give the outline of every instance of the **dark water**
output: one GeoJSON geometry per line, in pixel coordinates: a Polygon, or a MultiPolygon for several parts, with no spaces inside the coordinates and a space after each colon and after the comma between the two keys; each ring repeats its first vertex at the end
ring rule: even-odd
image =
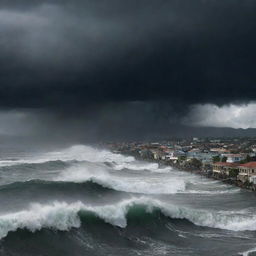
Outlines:
{"type": "Polygon", "coordinates": [[[156,164],[135,161],[132,157],[127,157],[96,149],[86,146],[74,146],[55,152],[39,153],[17,152],[13,151],[1,155],[0,168],[0,255],[41,255],[45,256],[86,255],[217,255],[253,255],[256,247],[256,198],[255,193],[245,191],[219,182],[169,168],[161,168],[156,164]]]}

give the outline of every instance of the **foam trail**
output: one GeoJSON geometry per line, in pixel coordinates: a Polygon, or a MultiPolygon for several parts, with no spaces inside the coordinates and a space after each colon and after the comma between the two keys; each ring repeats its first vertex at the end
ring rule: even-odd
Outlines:
{"type": "MultiPolygon", "coordinates": [[[[88,181],[92,181],[101,185],[105,187],[113,189],[119,191],[135,193],[154,194],[174,194],[178,193],[193,194],[204,194],[209,195],[238,193],[241,189],[235,189],[215,190],[211,191],[207,190],[186,190],[186,186],[187,178],[183,177],[169,176],[163,178],[162,176],[152,177],[150,175],[146,176],[138,177],[129,177],[123,176],[121,178],[112,173],[110,174],[107,170],[102,167],[98,166],[90,166],[89,168],[87,164],[79,164],[63,171],[59,176],[54,179],[56,181],[62,181],[75,182],[80,183],[88,181]]],[[[191,179],[189,176],[189,183],[191,179]]]]}
{"type": "Polygon", "coordinates": [[[80,212],[87,212],[92,213],[106,222],[115,226],[123,228],[127,227],[127,221],[126,216],[129,210],[134,206],[144,206],[146,211],[150,213],[155,209],[160,209],[164,215],[173,218],[186,219],[197,225],[223,229],[227,229],[235,231],[250,230],[256,230],[256,215],[249,216],[238,212],[227,211],[225,212],[212,212],[181,207],[161,202],[161,201],[144,197],[138,198],[131,198],[112,205],[94,206],[87,205],[79,201],[69,204],[65,202],[55,202],[46,205],[38,204],[31,204],[29,209],[13,213],[6,214],[0,216],[0,238],[5,237],[10,231],[14,231],[25,228],[33,232],[34,232],[43,228],[49,228],[63,231],[67,231],[71,228],[80,228],[81,222],[79,215],[80,212]]]}
{"type": "Polygon", "coordinates": [[[7,166],[25,163],[42,163],[52,161],[59,161],[57,160],[66,161],[70,161],[74,160],[79,161],[87,161],[95,163],[99,163],[108,162],[112,163],[115,170],[129,169],[134,170],[148,170],[154,172],[169,172],[171,169],[171,167],[159,168],[159,164],[155,163],[151,163],[135,161],[134,157],[130,156],[126,156],[119,154],[113,153],[107,150],[102,150],[94,148],[89,146],[81,145],[76,145],[60,151],[50,152],[39,155],[25,159],[20,159],[4,160],[0,161],[0,166],[7,166]]]}
{"type": "Polygon", "coordinates": [[[171,177],[165,179],[164,183],[162,177],[140,177],[142,178],[134,177],[123,177],[121,178],[112,174],[102,168],[93,169],[86,166],[81,165],[77,165],[70,168],[62,172],[58,177],[53,180],[58,181],[62,181],[75,182],[80,183],[88,181],[92,181],[106,187],[119,191],[135,193],[154,194],[173,194],[185,190],[185,183],[183,179],[171,177]]]}
{"type": "Polygon", "coordinates": [[[22,159],[4,160],[0,161],[0,166],[8,166],[20,164],[31,163],[42,163],[52,161],[59,161],[57,160],[66,161],[74,161],[72,160],[81,161],[88,161],[94,163],[100,163],[107,162],[112,163],[112,167],[116,170],[128,169],[137,171],[146,170],[153,172],[166,173],[170,171],[172,167],[159,168],[159,165],[156,163],[149,163],[145,162],[135,161],[134,157],[113,153],[107,150],[101,150],[88,146],[80,145],[76,145],[69,148],[60,151],[50,152],[35,156],[26,159],[22,159]]]}
{"type": "Polygon", "coordinates": [[[81,145],[76,145],[60,151],[50,152],[26,158],[27,159],[20,159],[9,161],[4,160],[0,161],[0,166],[7,166],[25,163],[41,163],[51,161],[55,161],[59,160],[64,161],[70,161],[75,160],[79,161],[102,162],[110,162],[123,163],[135,161],[134,157],[121,155],[122,154],[116,154],[111,152],[107,150],[100,150],[89,146],[81,145]]]}
{"type": "Polygon", "coordinates": [[[232,188],[234,189],[224,190],[215,190],[211,191],[203,190],[188,190],[179,192],[179,193],[190,194],[201,194],[212,195],[225,194],[229,194],[238,193],[242,190],[239,188],[232,188]]]}
{"type": "Polygon", "coordinates": [[[251,253],[255,253],[256,252],[256,248],[252,248],[254,249],[251,249],[247,251],[241,253],[238,255],[246,256],[250,256],[251,253]]]}
{"type": "Polygon", "coordinates": [[[154,163],[136,162],[126,162],[118,164],[117,164],[112,167],[116,170],[130,169],[131,170],[140,171],[147,170],[152,172],[161,173],[168,173],[173,168],[169,167],[160,168],[158,163],[154,163]]]}

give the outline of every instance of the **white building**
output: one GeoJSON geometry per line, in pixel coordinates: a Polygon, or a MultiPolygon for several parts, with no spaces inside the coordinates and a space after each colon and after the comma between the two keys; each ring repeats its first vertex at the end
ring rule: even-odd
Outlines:
{"type": "Polygon", "coordinates": [[[246,157],[246,155],[242,154],[222,154],[222,156],[227,157],[227,161],[225,162],[230,163],[232,163],[239,162],[245,159],[246,157]]]}
{"type": "Polygon", "coordinates": [[[179,157],[184,156],[186,156],[186,153],[182,151],[176,150],[174,151],[172,151],[168,153],[165,157],[165,159],[171,160],[173,161],[177,161],[179,157]]]}
{"type": "Polygon", "coordinates": [[[252,184],[256,184],[256,176],[250,176],[249,178],[249,182],[254,183],[252,184]]]}

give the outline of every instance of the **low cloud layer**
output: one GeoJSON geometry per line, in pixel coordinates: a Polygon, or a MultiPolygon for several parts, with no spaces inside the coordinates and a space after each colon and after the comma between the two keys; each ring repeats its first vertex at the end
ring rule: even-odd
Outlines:
{"type": "Polygon", "coordinates": [[[6,111],[0,111],[0,139],[3,144],[3,138],[13,138],[16,144],[19,137],[23,139],[18,141],[20,145],[35,144],[60,144],[98,142],[98,141],[151,140],[166,139],[176,137],[189,137],[198,136],[202,137],[238,136],[255,136],[255,129],[248,128],[256,128],[255,117],[256,104],[252,103],[248,105],[227,105],[220,107],[210,104],[193,106],[189,112],[185,112],[183,116],[179,113],[176,113],[176,108],[172,107],[168,104],[137,102],[132,102],[128,103],[116,103],[97,105],[74,115],[70,114],[40,109],[25,109],[6,111]]]}

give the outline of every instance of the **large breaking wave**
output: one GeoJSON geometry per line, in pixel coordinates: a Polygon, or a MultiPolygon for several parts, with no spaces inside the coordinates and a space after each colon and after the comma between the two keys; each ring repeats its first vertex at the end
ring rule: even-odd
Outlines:
{"type": "MultiPolygon", "coordinates": [[[[10,213],[0,216],[0,238],[6,237],[9,232],[19,229],[27,229],[34,232],[43,228],[47,228],[64,231],[67,231],[72,228],[77,228],[81,226],[81,216],[85,216],[84,220],[86,225],[86,214],[92,214],[110,224],[124,229],[127,225],[127,215],[129,212],[137,207],[143,207],[146,212],[152,214],[154,210],[160,210],[163,215],[172,219],[186,219],[196,225],[237,231],[252,230],[256,230],[256,215],[246,215],[239,212],[230,211],[222,212],[212,212],[204,210],[192,209],[169,204],[155,199],[154,200],[144,197],[124,200],[115,204],[96,206],[87,205],[79,201],[69,204],[65,202],[53,202],[49,204],[32,204],[28,209],[13,213],[10,213]]],[[[130,216],[130,218],[136,218],[137,214],[130,216]]]]}

